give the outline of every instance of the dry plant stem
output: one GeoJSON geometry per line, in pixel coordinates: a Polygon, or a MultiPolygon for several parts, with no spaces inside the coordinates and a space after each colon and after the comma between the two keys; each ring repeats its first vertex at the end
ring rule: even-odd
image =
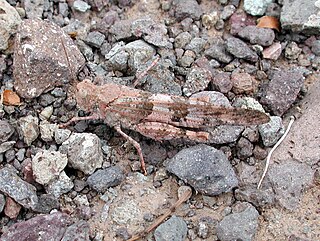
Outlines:
{"type": "Polygon", "coordinates": [[[115,129],[116,131],[128,141],[135,147],[138,153],[140,160],[141,166],[142,172],[143,170],[144,175],[147,175],[147,173],[143,156],[141,147],[139,143],[122,131],[120,126],[116,126],[115,129]]]}
{"type": "Polygon", "coordinates": [[[136,87],[141,79],[142,78],[146,75],[148,71],[156,65],[160,59],[159,56],[157,56],[150,65],[151,66],[146,67],[148,68],[146,69],[140,74],[136,77],[136,79],[133,84],[133,87],[136,87]]]}
{"type": "Polygon", "coordinates": [[[290,121],[286,130],[282,137],[279,140],[270,151],[267,157],[265,168],[263,173],[258,184],[257,189],[260,189],[262,183],[265,177],[268,170],[268,168],[270,164],[271,157],[276,148],[280,145],[285,138],[289,132],[292,125],[295,119],[295,117],[294,116],[290,116],[290,121]]]}
{"type": "Polygon", "coordinates": [[[177,208],[183,203],[185,202],[191,197],[192,191],[193,190],[189,189],[183,194],[175,204],[173,204],[169,210],[161,216],[152,224],[142,232],[139,234],[134,236],[130,239],[127,241],[133,241],[138,240],[144,237],[154,229],[160,225],[163,221],[173,213],[174,213],[177,208]]]}

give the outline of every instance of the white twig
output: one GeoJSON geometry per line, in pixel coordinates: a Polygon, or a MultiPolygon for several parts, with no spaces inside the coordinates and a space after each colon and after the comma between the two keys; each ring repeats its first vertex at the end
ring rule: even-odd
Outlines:
{"type": "Polygon", "coordinates": [[[282,137],[279,140],[273,147],[270,151],[267,157],[266,163],[263,174],[262,175],[258,184],[257,189],[260,189],[262,183],[266,175],[268,168],[270,164],[271,157],[276,148],[278,147],[285,138],[289,132],[292,125],[295,119],[295,117],[294,116],[290,116],[290,121],[286,130],[282,137]]]}

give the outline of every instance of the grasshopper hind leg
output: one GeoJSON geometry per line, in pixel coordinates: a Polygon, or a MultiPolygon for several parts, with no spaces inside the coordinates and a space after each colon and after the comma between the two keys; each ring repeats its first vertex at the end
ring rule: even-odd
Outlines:
{"type": "Polygon", "coordinates": [[[147,173],[143,156],[142,151],[140,144],[131,137],[122,131],[120,126],[115,126],[115,130],[128,141],[135,147],[138,153],[141,165],[141,168],[145,176],[147,173]]]}

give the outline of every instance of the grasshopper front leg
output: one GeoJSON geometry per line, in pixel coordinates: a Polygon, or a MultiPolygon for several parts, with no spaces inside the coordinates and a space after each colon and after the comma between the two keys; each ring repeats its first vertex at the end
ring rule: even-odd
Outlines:
{"type": "Polygon", "coordinates": [[[138,153],[140,159],[141,167],[141,168],[144,173],[144,175],[147,175],[147,173],[143,156],[142,151],[140,144],[131,137],[122,131],[120,126],[115,126],[115,130],[135,147],[138,153]]]}

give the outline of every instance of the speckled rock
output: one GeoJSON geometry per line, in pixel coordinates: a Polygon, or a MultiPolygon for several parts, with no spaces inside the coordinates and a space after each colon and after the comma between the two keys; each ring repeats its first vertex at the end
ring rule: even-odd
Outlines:
{"type": "Polygon", "coordinates": [[[156,241],[169,241],[167,240],[174,241],[185,241],[187,236],[187,232],[188,230],[186,222],[181,218],[176,216],[172,216],[171,218],[162,224],[157,228],[156,229],[154,233],[154,237],[156,241]]]}
{"type": "Polygon", "coordinates": [[[8,2],[4,0],[0,0],[0,13],[1,11],[0,18],[0,51],[5,50],[8,48],[8,43],[10,36],[16,32],[19,24],[21,23],[21,19],[18,13],[15,8],[11,6],[8,2]]]}
{"type": "Polygon", "coordinates": [[[258,59],[258,55],[252,50],[249,47],[246,43],[239,39],[237,38],[231,37],[226,40],[226,45],[227,51],[233,55],[238,58],[244,59],[252,62],[256,62],[258,59]]]}
{"type": "Polygon", "coordinates": [[[213,77],[212,83],[214,87],[215,88],[222,93],[227,93],[231,90],[233,85],[232,84],[231,78],[231,74],[227,72],[220,72],[222,73],[215,74],[213,77]]]}
{"type": "Polygon", "coordinates": [[[9,150],[14,146],[16,142],[14,141],[6,141],[8,142],[1,143],[0,146],[0,154],[3,153],[4,153],[9,150]]]}
{"type": "Polygon", "coordinates": [[[224,44],[222,40],[216,40],[205,52],[205,56],[212,58],[220,62],[225,63],[229,63],[233,60],[233,56],[228,53],[224,44]]]}
{"type": "Polygon", "coordinates": [[[26,143],[29,147],[33,141],[36,140],[39,134],[39,122],[38,118],[30,115],[29,115],[25,117],[21,117],[18,121],[18,130],[19,134],[23,139],[25,143],[26,143]]]}
{"type": "Polygon", "coordinates": [[[191,71],[187,74],[186,78],[186,82],[183,87],[183,91],[186,96],[190,96],[195,93],[201,91],[202,91],[207,87],[210,82],[212,78],[212,76],[211,72],[206,69],[197,67],[195,67],[191,69],[191,71]]]}
{"type": "Polygon", "coordinates": [[[38,203],[34,209],[34,211],[38,212],[39,213],[49,213],[54,209],[59,209],[60,204],[59,201],[54,195],[50,194],[43,194],[38,197],[38,203]]]}
{"type": "Polygon", "coordinates": [[[26,221],[19,222],[11,226],[7,231],[2,234],[1,240],[5,241],[26,240],[61,240],[65,232],[67,227],[71,222],[71,218],[66,214],[59,212],[54,213],[46,215],[39,215],[26,221]]]}
{"type": "Polygon", "coordinates": [[[192,18],[196,20],[199,20],[201,15],[203,12],[203,11],[200,6],[196,0],[178,0],[174,1],[175,16],[179,22],[180,19],[180,21],[186,18],[192,18]]]}
{"type": "Polygon", "coordinates": [[[61,144],[68,139],[71,134],[71,131],[67,129],[56,129],[54,135],[54,140],[55,140],[57,144],[61,144]]]}
{"type": "Polygon", "coordinates": [[[85,59],[77,48],[73,43],[72,39],[60,28],[58,26],[51,22],[39,20],[32,20],[28,19],[23,21],[19,28],[19,32],[16,37],[14,56],[14,68],[13,72],[15,81],[15,89],[20,96],[26,98],[33,98],[38,96],[42,93],[57,86],[61,85],[75,76],[78,70],[84,63],[85,59]],[[66,56],[67,52],[68,59],[66,56]]]}
{"type": "Polygon", "coordinates": [[[111,215],[112,220],[121,225],[129,224],[135,222],[139,222],[139,220],[137,217],[141,215],[142,210],[138,208],[140,207],[139,206],[134,200],[130,199],[124,199],[124,200],[117,203],[111,215]]]}
{"type": "Polygon", "coordinates": [[[74,133],[64,142],[63,142],[59,149],[60,152],[67,154],[68,159],[68,163],[71,167],[82,171],[86,174],[91,174],[98,168],[102,167],[103,157],[100,139],[95,134],[87,133],[74,133]]]}
{"type": "Polygon", "coordinates": [[[67,228],[65,232],[61,241],[82,240],[90,240],[89,235],[90,229],[89,224],[85,221],[82,220],[75,223],[68,227],[67,228]]]}
{"type": "Polygon", "coordinates": [[[143,19],[138,19],[132,22],[131,29],[133,35],[137,38],[142,38],[148,43],[158,47],[171,48],[172,48],[172,43],[169,42],[169,38],[167,34],[167,30],[165,25],[161,23],[156,22],[150,18],[141,18],[143,19]]]}
{"type": "Polygon", "coordinates": [[[43,123],[40,123],[39,127],[41,139],[46,142],[53,141],[54,134],[58,128],[58,126],[57,124],[53,124],[45,122],[41,122],[43,123]]]}
{"type": "Polygon", "coordinates": [[[277,203],[289,210],[294,211],[298,206],[303,194],[306,189],[312,185],[315,170],[306,164],[293,161],[288,161],[278,164],[273,164],[270,168],[267,175],[269,181],[274,191],[275,195],[275,199],[277,203]]]}
{"type": "Polygon", "coordinates": [[[62,154],[57,151],[53,151],[43,150],[39,152],[32,158],[32,168],[34,177],[36,181],[37,182],[43,185],[48,183],[56,177],[58,177],[60,173],[66,166],[68,161],[67,156],[66,154],[62,154]]]}
{"type": "Polygon", "coordinates": [[[70,178],[68,177],[64,171],[62,171],[59,176],[58,178],[54,179],[50,182],[48,184],[45,188],[46,188],[47,193],[54,195],[57,199],[58,198],[63,194],[68,192],[72,189],[74,185],[70,178]]]}
{"type": "Polygon", "coordinates": [[[284,134],[285,130],[284,126],[283,125],[281,117],[277,116],[271,116],[269,122],[261,125],[260,124],[258,128],[264,144],[266,146],[273,146],[281,137],[284,134]]]}
{"type": "Polygon", "coordinates": [[[244,28],[238,33],[239,36],[247,41],[248,39],[251,44],[258,44],[262,46],[270,46],[273,42],[275,38],[274,30],[266,28],[261,28],[254,26],[248,26],[244,28]]]}
{"type": "Polygon", "coordinates": [[[259,16],[264,15],[265,12],[269,4],[272,3],[273,0],[244,0],[244,4],[243,7],[246,12],[254,16],[259,16]]]}
{"type": "Polygon", "coordinates": [[[296,99],[301,88],[304,82],[304,78],[300,71],[296,69],[281,69],[276,71],[271,75],[271,79],[269,83],[262,90],[262,97],[260,101],[263,104],[267,105],[275,115],[281,116],[285,111],[287,111],[296,99]]]}
{"type": "Polygon", "coordinates": [[[228,192],[238,185],[238,180],[227,158],[223,152],[207,145],[202,144],[187,148],[182,150],[173,157],[166,167],[167,170],[180,178],[193,187],[197,191],[203,194],[210,196],[218,195],[222,193],[228,192]]]}
{"type": "Polygon", "coordinates": [[[220,240],[223,241],[244,240],[249,241],[253,240],[254,236],[257,231],[258,227],[258,220],[259,214],[257,210],[249,203],[244,203],[246,204],[243,210],[239,212],[235,212],[223,218],[218,224],[216,228],[217,230],[217,235],[220,240]]]}
{"type": "Polygon", "coordinates": [[[26,14],[27,18],[30,19],[37,19],[42,18],[42,13],[43,15],[45,1],[43,0],[28,0],[24,1],[24,7],[26,14]]]}
{"type": "Polygon", "coordinates": [[[12,168],[5,167],[0,170],[0,191],[6,194],[12,198],[24,207],[33,209],[37,204],[38,202],[38,198],[36,192],[36,188],[32,185],[28,183],[23,180],[15,173],[13,168],[12,168]]]}
{"type": "Polygon", "coordinates": [[[88,185],[95,190],[99,192],[105,192],[109,187],[113,187],[119,185],[124,178],[124,175],[122,171],[119,167],[115,166],[114,167],[110,167],[106,169],[100,170],[97,171],[90,176],[88,177],[87,182],[88,185]]]}
{"type": "Polygon", "coordinates": [[[292,42],[288,44],[285,49],[285,57],[288,59],[293,60],[298,59],[299,56],[302,51],[302,49],[298,47],[297,43],[296,42],[292,42]]]}

